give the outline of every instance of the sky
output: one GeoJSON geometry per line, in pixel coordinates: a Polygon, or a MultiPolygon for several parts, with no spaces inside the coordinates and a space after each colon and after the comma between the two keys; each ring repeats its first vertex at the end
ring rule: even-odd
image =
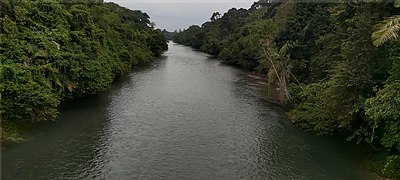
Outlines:
{"type": "Polygon", "coordinates": [[[222,14],[226,12],[233,7],[238,8],[245,8],[247,9],[253,4],[254,0],[104,0],[107,2],[113,2],[118,4],[121,6],[134,10],[140,10],[146,13],[150,16],[150,20],[156,24],[156,28],[163,29],[167,29],[168,31],[172,31],[182,29],[187,29],[191,25],[200,25],[205,22],[210,20],[213,12],[219,12],[222,14]]]}

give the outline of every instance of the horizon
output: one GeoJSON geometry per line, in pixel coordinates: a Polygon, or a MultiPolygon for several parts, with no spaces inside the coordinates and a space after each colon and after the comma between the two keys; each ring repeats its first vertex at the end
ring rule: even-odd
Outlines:
{"type": "Polygon", "coordinates": [[[129,9],[134,10],[139,10],[146,13],[150,16],[150,20],[155,23],[155,28],[163,30],[164,29],[171,32],[187,29],[190,25],[197,25],[201,26],[204,22],[210,21],[210,18],[214,12],[218,12],[222,14],[226,13],[229,9],[236,8],[238,9],[243,8],[248,9],[256,1],[246,0],[235,0],[231,1],[223,0],[216,0],[216,2],[207,1],[189,0],[185,1],[173,0],[167,0],[163,1],[155,0],[146,1],[142,0],[105,0],[105,2],[112,2],[129,9]]]}

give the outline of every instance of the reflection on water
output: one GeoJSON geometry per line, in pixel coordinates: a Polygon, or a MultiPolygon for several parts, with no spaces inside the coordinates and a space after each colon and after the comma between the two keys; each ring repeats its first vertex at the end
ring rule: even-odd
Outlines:
{"type": "Polygon", "coordinates": [[[352,146],[335,138],[315,137],[307,134],[291,125],[284,112],[264,100],[263,91],[249,83],[246,77],[248,73],[236,68],[224,65],[202,53],[193,51],[189,48],[170,43],[170,50],[160,59],[150,66],[137,69],[130,75],[120,80],[107,91],[98,95],[75,100],[63,108],[59,121],[38,127],[26,134],[26,141],[3,150],[2,155],[2,179],[192,179],[365,179],[373,177],[359,166],[357,159],[353,157],[352,146]]]}

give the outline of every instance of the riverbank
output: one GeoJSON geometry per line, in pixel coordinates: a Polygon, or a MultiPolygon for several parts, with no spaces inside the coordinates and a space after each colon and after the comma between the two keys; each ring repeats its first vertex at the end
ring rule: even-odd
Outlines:
{"type": "Polygon", "coordinates": [[[355,2],[350,4],[308,3],[293,3],[289,1],[272,2],[260,1],[255,3],[248,9],[242,9],[232,8],[221,15],[214,13],[211,19],[199,26],[194,25],[176,34],[173,38],[175,42],[193,47],[216,57],[223,62],[268,75],[270,85],[275,83],[278,87],[269,86],[267,90],[275,90],[279,89],[278,102],[291,104],[292,108],[289,112],[289,117],[295,125],[308,132],[320,135],[337,135],[353,142],[370,144],[374,146],[377,152],[387,155],[377,173],[387,176],[400,176],[400,143],[399,139],[400,135],[399,119],[400,115],[400,60],[399,41],[387,37],[392,36],[397,37],[398,32],[386,34],[398,19],[399,6],[394,3],[374,2],[376,3],[355,2]]]}
{"type": "MultiPolygon", "coordinates": [[[[362,152],[363,166],[367,169],[377,174],[380,179],[400,179],[400,156],[392,155],[389,152],[389,150],[378,150],[371,148],[361,148],[362,152]]],[[[289,104],[285,104],[282,103],[279,98],[280,94],[280,90],[278,85],[274,86],[268,86],[268,84],[275,84],[273,83],[267,83],[271,78],[268,77],[268,75],[261,74],[254,72],[249,71],[249,74],[245,76],[250,82],[251,87],[252,86],[260,87],[264,86],[265,92],[267,95],[267,100],[272,103],[279,105],[289,113],[298,104],[290,104],[291,103],[296,103],[296,100],[288,100],[289,104]]],[[[292,119],[291,122],[304,130],[308,130],[300,126],[292,119]]],[[[342,139],[348,139],[346,136],[342,139]]],[[[368,147],[371,145],[367,144],[365,145],[368,147]]],[[[353,144],[357,142],[352,141],[353,144]]],[[[295,91],[290,93],[296,93],[295,91]]],[[[237,66],[243,68],[245,67],[237,66]]]]}

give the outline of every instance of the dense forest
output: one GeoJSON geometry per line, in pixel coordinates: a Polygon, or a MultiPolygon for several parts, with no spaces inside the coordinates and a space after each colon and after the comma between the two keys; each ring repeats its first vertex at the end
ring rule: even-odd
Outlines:
{"type": "Polygon", "coordinates": [[[137,10],[130,10],[113,3],[105,3],[101,0],[0,0],[0,99],[1,138],[3,142],[8,141],[17,141],[21,138],[18,133],[20,128],[28,125],[56,119],[60,105],[64,101],[74,97],[97,93],[106,89],[115,79],[128,73],[133,66],[148,63],[155,57],[159,56],[168,49],[165,37],[161,31],[153,29],[147,14],[137,10]]]}
{"type": "Polygon", "coordinates": [[[250,9],[238,9],[234,8],[223,14],[217,12],[213,13],[209,21],[200,26],[194,25],[174,36],[174,42],[193,47],[216,57],[225,63],[240,66],[246,69],[267,75],[269,85],[278,87],[280,102],[288,105],[292,108],[288,114],[294,123],[305,130],[321,135],[331,134],[344,137],[354,142],[366,144],[371,147],[376,155],[369,158],[373,163],[369,166],[379,175],[400,178],[400,43],[397,39],[400,28],[400,1],[377,1],[373,3],[365,3],[365,1],[349,1],[342,3],[294,3],[288,0],[280,1],[261,1],[254,3],[250,9]]]}

